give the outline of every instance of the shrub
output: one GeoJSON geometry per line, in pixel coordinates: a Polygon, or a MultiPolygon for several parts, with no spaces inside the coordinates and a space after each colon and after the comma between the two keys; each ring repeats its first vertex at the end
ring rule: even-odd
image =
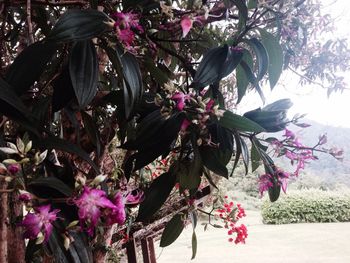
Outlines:
{"type": "Polygon", "coordinates": [[[272,203],[267,200],[263,203],[261,213],[262,211],[263,222],[266,224],[277,224],[300,223],[331,222],[343,222],[350,221],[350,192],[348,191],[339,192],[333,191],[311,190],[301,190],[299,191],[292,191],[285,195],[276,202],[272,203]]]}

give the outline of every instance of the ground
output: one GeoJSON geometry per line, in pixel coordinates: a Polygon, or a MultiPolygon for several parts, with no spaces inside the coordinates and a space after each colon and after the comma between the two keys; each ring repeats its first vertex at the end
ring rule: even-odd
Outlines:
{"type": "Polygon", "coordinates": [[[237,245],[227,242],[227,237],[225,229],[219,229],[211,228],[204,233],[203,226],[199,225],[197,227],[198,250],[196,258],[191,261],[191,245],[192,227],[188,226],[179,238],[171,245],[163,249],[159,248],[159,243],[156,243],[157,263],[176,263],[180,262],[203,263],[230,263],[234,262],[245,263],[261,263],[265,262],[272,263],[350,263],[350,223],[330,223],[298,224],[276,225],[265,225],[261,223],[260,212],[252,211],[248,211],[245,221],[248,228],[248,238],[245,245],[237,245]]]}

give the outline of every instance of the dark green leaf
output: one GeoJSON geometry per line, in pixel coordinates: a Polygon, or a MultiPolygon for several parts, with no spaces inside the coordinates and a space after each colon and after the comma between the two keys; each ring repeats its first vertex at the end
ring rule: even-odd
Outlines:
{"type": "Polygon", "coordinates": [[[90,115],[83,111],[81,113],[84,125],[84,127],[91,141],[96,148],[97,155],[100,156],[101,152],[101,145],[100,136],[97,125],[96,124],[92,117],[90,115]]]}
{"type": "Polygon", "coordinates": [[[269,64],[268,66],[269,78],[270,85],[271,91],[277,83],[283,69],[283,53],[281,45],[280,45],[278,40],[275,36],[263,29],[259,29],[262,40],[262,42],[268,54],[269,58],[269,64]]]}
{"type": "Polygon", "coordinates": [[[257,4],[258,0],[248,0],[248,4],[247,5],[248,9],[253,9],[257,7],[257,4]]]}
{"type": "Polygon", "coordinates": [[[58,192],[62,194],[67,197],[71,196],[73,192],[73,189],[72,189],[60,180],[55,177],[41,177],[30,182],[28,186],[31,191],[36,195],[42,198],[44,198],[63,197],[61,196],[53,196],[54,193],[53,190],[58,192]]]}
{"type": "Polygon", "coordinates": [[[275,183],[274,182],[274,186],[268,189],[269,198],[271,202],[273,202],[277,201],[280,195],[281,186],[275,183]]]}
{"type": "Polygon", "coordinates": [[[147,220],[160,209],[168,197],[175,184],[175,176],[169,173],[164,173],[155,179],[150,186],[145,192],[145,197],[144,201],[140,205],[138,215],[135,221],[145,221],[147,220]]]}
{"type": "Polygon", "coordinates": [[[143,92],[143,86],[142,81],[141,74],[138,62],[134,55],[128,52],[127,52],[119,56],[122,64],[124,77],[125,81],[124,92],[124,96],[125,110],[126,118],[128,118],[133,111],[138,102],[139,102],[143,92]]]}
{"type": "Polygon", "coordinates": [[[150,73],[151,75],[159,85],[162,85],[168,82],[169,80],[169,75],[165,72],[155,65],[154,61],[149,57],[145,60],[144,64],[146,68],[150,73]]]}
{"type": "Polygon", "coordinates": [[[262,110],[265,111],[282,111],[287,110],[293,106],[293,104],[291,100],[289,99],[281,99],[265,106],[262,110]]]}
{"type": "Polygon", "coordinates": [[[229,47],[226,60],[222,66],[221,74],[219,77],[219,79],[221,79],[227,76],[232,73],[235,68],[239,65],[240,62],[243,57],[243,50],[239,48],[231,47],[229,47]]]}
{"type": "Polygon", "coordinates": [[[74,91],[71,80],[68,66],[65,66],[60,74],[52,83],[53,89],[54,89],[52,97],[52,108],[53,112],[56,112],[67,106],[74,98],[74,91]]]}
{"type": "Polygon", "coordinates": [[[160,242],[160,247],[164,247],[168,246],[174,242],[179,236],[182,232],[184,227],[184,223],[182,219],[182,215],[180,214],[176,214],[167,224],[162,234],[160,242]]]}
{"type": "Polygon", "coordinates": [[[75,43],[71,51],[69,62],[69,68],[70,76],[75,94],[80,107],[83,108],[89,104],[92,100],[97,92],[98,70],[98,66],[97,55],[95,47],[91,40],[84,41],[80,41],[75,43]]]}
{"type": "Polygon", "coordinates": [[[250,45],[253,49],[256,56],[258,67],[257,81],[261,80],[267,72],[268,70],[269,63],[269,59],[268,54],[265,48],[258,39],[254,38],[250,39],[245,41],[245,42],[250,45]]]}
{"type": "Polygon", "coordinates": [[[34,140],[34,145],[36,145],[36,147],[41,147],[47,149],[55,149],[70,153],[75,154],[80,157],[91,165],[95,172],[99,174],[99,169],[97,165],[93,162],[88,154],[78,146],[67,141],[59,138],[57,137],[50,137],[42,139],[35,141],[34,140]]]}
{"type": "Polygon", "coordinates": [[[230,130],[237,130],[249,132],[261,132],[265,131],[263,127],[262,127],[258,124],[244,117],[233,113],[229,111],[225,111],[224,115],[219,119],[219,125],[230,130]]]}
{"type": "Polygon", "coordinates": [[[251,150],[251,160],[252,172],[253,172],[260,166],[260,162],[261,158],[260,159],[259,149],[254,145],[256,144],[252,143],[251,150]]]}
{"type": "Polygon", "coordinates": [[[248,18],[248,9],[246,5],[244,0],[231,0],[237,7],[239,11],[239,16],[238,31],[241,32],[246,26],[246,22],[248,18]]]}
{"type": "Polygon", "coordinates": [[[197,249],[197,239],[196,234],[193,230],[192,239],[192,255],[191,260],[192,260],[196,257],[197,249]]]}
{"type": "MultiPolygon", "coordinates": [[[[241,100],[245,94],[249,83],[250,83],[250,81],[247,76],[245,71],[241,64],[240,63],[237,67],[236,71],[237,87],[238,96],[237,103],[238,104],[241,100]]],[[[246,65],[250,68],[254,67],[253,66],[253,59],[250,53],[246,50],[244,50],[242,59],[246,65]]]]}
{"type": "Polygon", "coordinates": [[[181,189],[196,190],[199,186],[201,181],[201,177],[203,169],[203,165],[200,157],[198,153],[196,153],[193,160],[187,160],[179,162],[176,167],[174,172],[177,177],[178,178],[181,189]]]}
{"type": "Polygon", "coordinates": [[[51,103],[51,98],[49,97],[43,97],[37,99],[33,106],[32,111],[33,116],[39,121],[40,126],[44,127],[45,124],[48,119],[49,108],[51,103]]]}
{"type": "Polygon", "coordinates": [[[213,48],[207,51],[203,56],[203,58],[199,65],[196,73],[194,77],[193,84],[195,88],[201,90],[205,87],[215,82],[219,81],[222,73],[222,68],[227,58],[228,50],[228,45],[224,45],[226,46],[213,48]]]}
{"type": "Polygon", "coordinates": [[[239,136],[241,148],[242,154],[242,159],[245,167],[246,173],[246,174],[248,173],[249,161],[249,152],[248,147],[244,140],[244,139],[239,136]]]}
{"type": "Polygon", "coordinates": [[[60,42],[79,41],[84,40],[88,40],[94,37],[98,36],[109,29],[107,22],[110,20],[108,16],[102,12],[96,10],[88,9],[83,10],[81,9],[68,9],[59,19],[54,26],[47,39],[51,41],[60,42]]]}
{"type": "Polygon", "coordinates": [[[13,88],[16,94],[19,96],[25,93],[39,78],[45,69],[47,64],[50,60],[55,52],[57,48],[57,44],[53,43],[43,42],[38,42],[29,46],[22,51],[16,58],[9,68],[6,74],[5,78],[6,82],[10,84],[13,88]]]}
{"type": "Polygon", "coordinates": [[[232,170],[230,176],[230,177],[232,176],[234,171],[238,164],[240,157],[242,153],[241,139],[240,138],[239,134],[236,132],[232,133],[234,134],[236,149],[235,154],[235,158],[232,170]]]}
{"type": "Polygon", "coordinates": [[[216,174],[217,174],[226,178],[228,178],[228,171],[226,167],[227,164],[231,158],[232,154],[232,152],[228,151],[229,150],[223,151],[219,149],[207,146],[202,146],[204,147],[200,147],[200,152],[203,162],[204,165],[210,170],[216,174]]]}
{"type": "Polygon", "coordinates": [[[265,98],[263,93],[260,87],[257,79],[254,75],[251,68],[245,61],[241,61],[241,63],[240,64],[245,73],[246,76],[249,81],[254,87],[258,93],[263,102],[264,104],[265,102],[265,98]]]}

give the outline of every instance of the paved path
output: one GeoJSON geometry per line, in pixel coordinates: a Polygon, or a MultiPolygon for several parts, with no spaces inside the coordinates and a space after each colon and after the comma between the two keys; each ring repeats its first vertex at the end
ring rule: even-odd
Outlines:
{"type": "Polygon", "coordinates": [[[157,242],[156,247],[156,253],[159,257],[157,262],[162,263],[181,263],[185,262],[200,263],[302,263],[350,263],[350,223],[301,224],[277,225],[264,225],[261,223],[259,213],[247,211],[247,215],[246,224],[248,228],[248,237],[245,245],[237,245],[227,242],[227,237],[225,229],[217,229],[211,228],[204,233],[202,225],[198,225],[197,230],[198,248],[197,257],[191,261],[191,243],[192,227],[188,226],[184,231],[177,241],[162,251],[157,242]]]}

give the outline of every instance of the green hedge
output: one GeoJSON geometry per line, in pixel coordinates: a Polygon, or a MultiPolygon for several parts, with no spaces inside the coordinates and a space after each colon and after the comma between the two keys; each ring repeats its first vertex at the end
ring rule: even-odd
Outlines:
{"type": "Polygon", "coordinates": [[[291,191],[285,195],[281,196],[279,200],[273,203],[272,203],[267,200],[262,204],[262,212],[263,222],[267,224],[277,224],[300,223],[329,222],[345,222],[350,221],[350,192],[323,191],[321,190],[302,190],[298,191],[291,191]]]}

